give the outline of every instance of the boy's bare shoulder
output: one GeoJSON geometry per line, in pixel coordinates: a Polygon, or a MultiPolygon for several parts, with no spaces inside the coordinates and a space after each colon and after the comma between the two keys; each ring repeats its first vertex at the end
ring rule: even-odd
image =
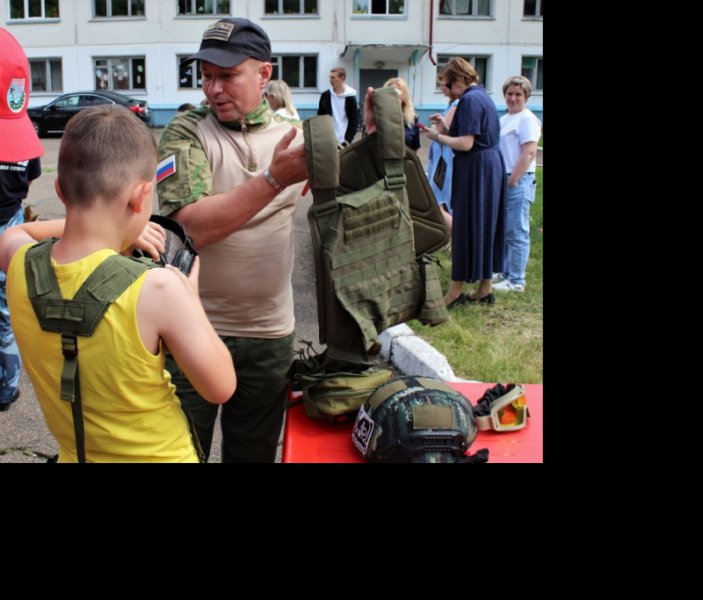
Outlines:
{"type": "Polygon", "coordinates": [[[144,289],[157,293],[167,293],[173,289],[174,291],[180,283],[178,280],[178,275],[172,271],[164,268],[155,268],[147,270],[146,279],[144,283],[144,289]]]}

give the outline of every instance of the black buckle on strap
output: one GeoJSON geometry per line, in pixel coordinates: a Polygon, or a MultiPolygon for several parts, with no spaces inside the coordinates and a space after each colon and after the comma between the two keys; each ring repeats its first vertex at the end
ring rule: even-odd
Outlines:
{"type": "Polygon", "coordinates": [[[68,359],[72,359],[76,357],[78,353],[77,340],[75,336],[61,335],[62,351],[64,358],[68,359]]]}

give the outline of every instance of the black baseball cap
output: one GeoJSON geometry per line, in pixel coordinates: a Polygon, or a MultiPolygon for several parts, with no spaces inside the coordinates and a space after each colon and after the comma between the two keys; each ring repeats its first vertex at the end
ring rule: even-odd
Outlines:
{"type": "Polygon", "coordinates": [[[271,46],[269,37],[261,27],[247,19],[241,18],[224,18],[209,26],[203,35],[199,51],[195,54],[183,60],[180,64],[187,64],[195,60],[203,60],[224,68],[235,67],[248,58],[255,58],[267,62],[271,60],[271,46]]]}

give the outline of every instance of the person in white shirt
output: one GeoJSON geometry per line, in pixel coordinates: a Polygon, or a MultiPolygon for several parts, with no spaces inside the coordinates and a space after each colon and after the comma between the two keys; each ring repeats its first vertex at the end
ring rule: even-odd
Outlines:
{"type": "Polygon", "coordinates": [[[541,134],[541,122],[525,105],[531,93],[531,83],[526,77],[516,76],[507,79],[502,88],[509,113],[500,118],[500,147],[505,160],[507,177],[506,207],[506,246],[505,271],[494,276],[494,290],[502,291],[525,292],[525,273],[530,251],[530,208],[535,198],[536,184],[535,174],[537,145],[541,134]]]}
{"type": "Polygon", "coordinates": [[[331,69],[329,79],[331,88],[321,94],[319,104],[318,115],[332,115],[334,122],[337,140],[339,144],[351,143],[356,133],[358,126],[358,112],[356,96],[357,91],[345,83],[346,77],[346,70],[341,67],[331,69]]]}

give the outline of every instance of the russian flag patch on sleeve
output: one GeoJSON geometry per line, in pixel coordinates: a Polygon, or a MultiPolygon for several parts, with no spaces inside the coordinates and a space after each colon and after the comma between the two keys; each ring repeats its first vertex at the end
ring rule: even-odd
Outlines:
{"type": "Polygon", "coordinates": [[[162,161],[157,165],[156,174],[156,180],[157,184],[161,182],[170,176],[176,173],[176,158],[175,154],[168,157],[162,161]]]}

